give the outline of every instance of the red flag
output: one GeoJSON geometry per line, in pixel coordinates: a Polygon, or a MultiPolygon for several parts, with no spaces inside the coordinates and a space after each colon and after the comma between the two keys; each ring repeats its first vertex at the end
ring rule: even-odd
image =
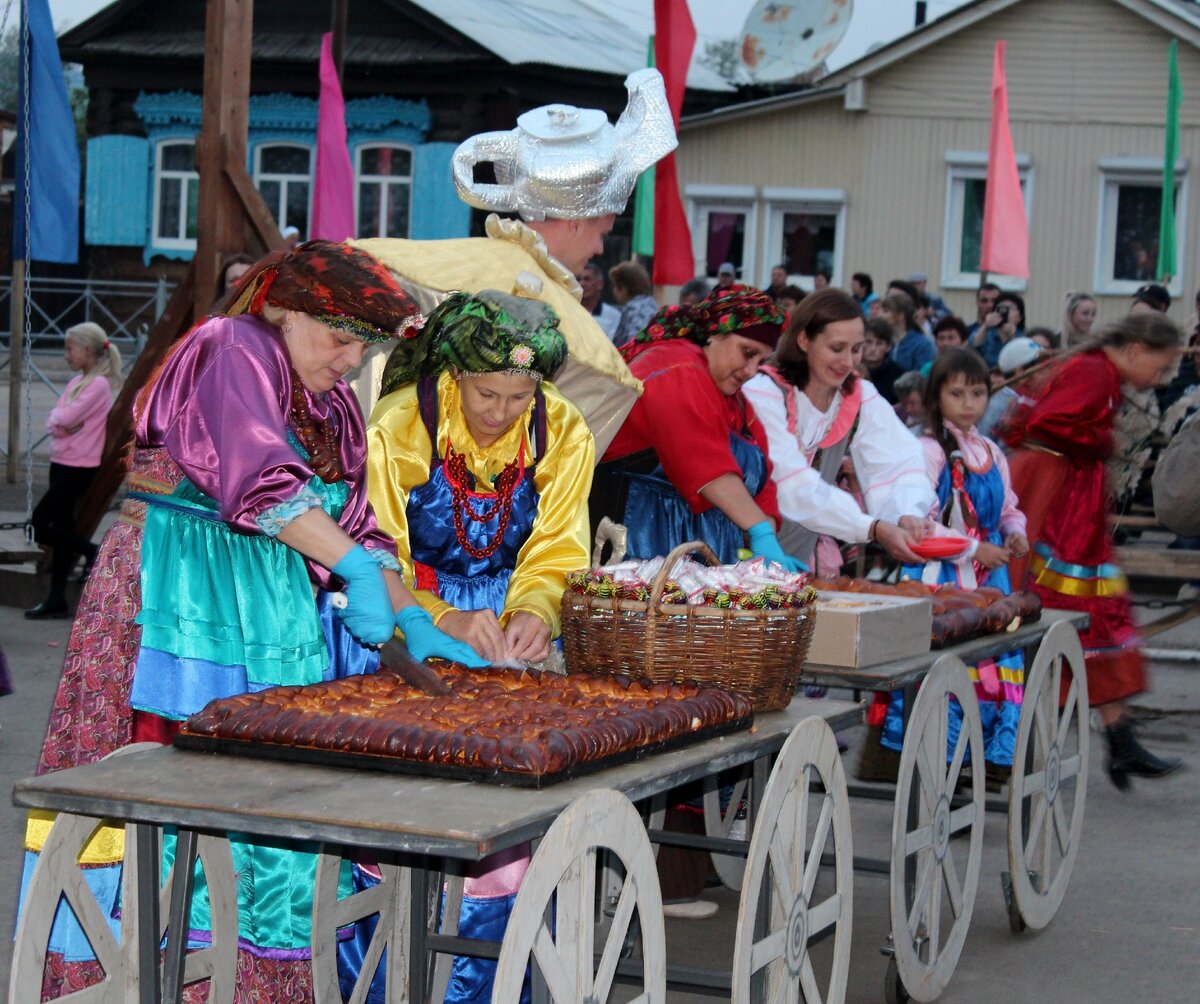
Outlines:
{"type": "Polygon", "coordinates": [[[343,94],[332,54],[332,33],[325,33],[322,37],[320,64],[320,91],[318,117],[316,166],[314,180],[313,212],[309,238],[340,242],[355,235],[353,173],[349,156],[343,94]]]}
{"type": "MultiPolygon", "coordinates": [[[[659,285],[680,285],[693,278],[695,266],[689,226],[679,193],[675,156],[672,152],[656,164],[653,281],[659,285]]],[[[685,0],[655,0],[655,62],[664,79],[667,98],[675,126],[678,127],[686,84],[687,74],[697,35],[685,0]]]]}
{"type": "Polygon", "coordinates": [[[1008,106],[1004,60],[1006,43],[998,40],[995,47],[992,93],[993,106],[991,123],[980,264],[980,271],[1028,278],[1029,231],[1009,123],[1008,106]]]}

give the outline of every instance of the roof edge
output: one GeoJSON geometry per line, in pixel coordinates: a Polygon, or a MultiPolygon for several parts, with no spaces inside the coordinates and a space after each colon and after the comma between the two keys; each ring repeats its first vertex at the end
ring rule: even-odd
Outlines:
{"type": "Polygon", "coordinates": [[[730,119],[751,117],[801,105],[835,98],[844,93],[845,85],[822,87],[763,98],[724,107],[682,118],[679,124],[680,131],[730,119]]]}

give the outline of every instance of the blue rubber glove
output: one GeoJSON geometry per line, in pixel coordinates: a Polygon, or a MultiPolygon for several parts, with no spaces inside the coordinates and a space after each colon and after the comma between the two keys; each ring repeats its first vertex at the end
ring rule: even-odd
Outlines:
{"type": "Polygon", "coordinates": [[[795,573],[808,571],[808,566],[798,559],[788,555],[784,552],[778,540],[771,520],[765,519],[747,530],[751,550],[755,556],[778,563],[788,572],[795,573]]]}
{"type": "Polygon", "coordinates": [[[379,646],[388,641],[394,633],[394,613],[381,568],[364,547],[356,544],[330,571],[346,582],[347,607],[337,610],[337,614],[354,637],[366,645],[379,646]]]}
{"type": "Polygon", "coordinates": [[[414,659],[423,661],[431,656],[459,663],[471,668],[482,668],[491,664],[484,659],[468,644],[452,637],[436,627],[430,614],[420,606],[415,604],[401,609],[395,616],[395,626],[405,635],[405,643],[414,659]]]}

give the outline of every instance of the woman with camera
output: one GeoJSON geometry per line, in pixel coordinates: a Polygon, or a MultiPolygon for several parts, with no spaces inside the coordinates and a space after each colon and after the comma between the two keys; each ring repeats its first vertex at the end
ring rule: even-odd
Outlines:
{"type": "Polygon", "coordinates": [[[1013,338],[1024,334],[1025,324],[1025,305],[1022,297],[1015,293],[1003,292],[998,295],[993,310],[987,314],[979,328],[971,337],[969,345],[982,355],[989,368],[997,367],[1001,349],[1013,338]]]}

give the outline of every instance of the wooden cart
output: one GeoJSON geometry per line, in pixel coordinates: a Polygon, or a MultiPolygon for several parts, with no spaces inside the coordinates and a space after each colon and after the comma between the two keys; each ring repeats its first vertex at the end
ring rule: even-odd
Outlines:
{"type": "MultiPolygon", "coordinates": [[[[903,693],[906,725],[897,787],[850,785],[850,795],[893,800],[891,855],[887,861],[855,859],[857,869],[889,875],[893,934],[884,950],[889,959],[884,978],[887,1003],[935,1000],[949,983],[966,937],[979,878],[985,806],[1008,812],[1009,868],[999,876],[1013,932],[1047,926],[1064,898],[1078,848],[1086,789],[1088,734],[1086,680],[1077,630],[1087,625],[1087,614],[1045,611],[1041,620],[1012,632],[985,636],[946,649],[866,667],[805,665],[802,682],[859,690],[903,693]],[[1014,649],[1026,652],[1026,684],[1007,803],[985,798],[983,771],[962,772],[963,762],[982,763],[983,751],[979,709],[966,666],[1014,649]],[[946,740],[950,700],[962,705],[964,725],[952,749],[946,740]],[[1064,665],[1070,668],[1070,683],[1060,707],[1064,665]]],[[[753,782],[743,777],[723,814],[714,789],[705,803],[706,831],[727,838],[740,800],[753,801],[753,782]]],[[[736,854],[717,854],[713,863],[726,886],[739,889],[744,867],[736,854]]]]}
{"type": "Polygon", "coordinates": [[[851,851],[846,791],[832,731],[861,721],[862,708],[854,703],[797,699],[784,711],[757,716],[754,730],[720,737],[537,791],[155,748],[20,782],[13,795],[18,805],[61,812],[34,872],[14,954],[9,1001],[24,1001],[40,982],[50,925],[60,896],[64,894],[102,959],[106,982],[67,998],[99,1004],[177,1002],[186,982],[209,978],[212,1004],[230,1000],[237,927],[226,831],[320,842],[332,862],[350,847],[376,853],[385,881],[368,892],[339,900],[324,868],[319,876],[314,921],[314,976],[320,1004],[338,1000],[333,956],[336,927],[370,913],[380,915],[369,957],[377,960],[387,946],[388,1001],[430,1000],[439,956],[468,953],[500,958],[496,1001],[509,1004],[529,960],[533,960],[537,1001],[603,1001],[613,980],[632,981],[642,988],[638,1000],[662,1002],[667,982],[710,987],[737,1000],[776,999],[781,986],[815,984],[806,949],[818,937],[835,937],[835,961],[821,998],[834,1001],[843,992],[849,952],[851,851]],[[675,786],[755,763],[762,798],[749,854],[756,879],[743,895],[733,974],[669,967],[663,955],[661,901],[644,827],[631,827],[629,801],[649,800],[675,786]],[[444,871],[543,836],[502,946],[458,938],[431,925],[444,871]],[[102,818],[126,823],[127,845],[121,936],[113,937],[80,872],[77,854],[102,818]],[[189,954],[174,932],[186,930],[192,868],[186,866],[163,886],[159,876],[161,831],[165,825],[178,828],[177,862],[191,864],[199,854],[214,901],[213,949],[189,954]],[[613,918],[598,924],[592,901],[595,855],[614,853],[624,878],[613,918]],[[635,915],[640,923],[641,959],[621,958],[635,915]],[[834,886],[817,894],[819,864],[834,855],[834,886]],[[780,758],[769,780],[765,764],[778,753],[780,758]],[[165,929],[167,950],[160,969],[159,946],[165,929]],[[555,902],[559,938],[549,917],[555,902]]]}

